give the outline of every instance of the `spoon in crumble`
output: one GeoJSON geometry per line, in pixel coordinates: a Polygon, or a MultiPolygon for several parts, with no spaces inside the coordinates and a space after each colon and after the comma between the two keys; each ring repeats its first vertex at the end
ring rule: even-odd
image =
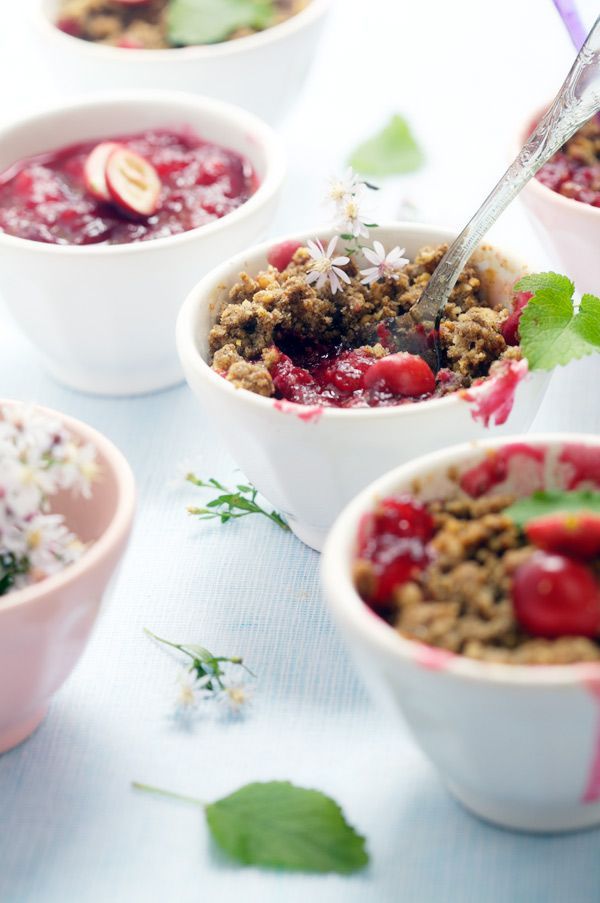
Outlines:
{"type": "Polygon", "coordinates": [[[579,53],[565,81],[551,106],[530,136],[515,160],[447,251],[435,270],[418,302],[406,313],[384,321],[396,351],[406,351],[422,356],[436,372],[441,366],[438,328],[445,306],[461,272],[482,238],[524,186],[567,140],[600,109],[600,17],[598,17],[579,53]]]}

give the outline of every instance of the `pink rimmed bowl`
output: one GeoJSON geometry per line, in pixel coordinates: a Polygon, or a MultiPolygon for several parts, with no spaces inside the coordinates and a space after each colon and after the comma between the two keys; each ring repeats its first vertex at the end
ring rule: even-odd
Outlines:
{"type": "MultiPolygon", "coordinates": [[[[131,529],[135,500],[134,478],[126,459],[109,440],[86,424],[55,411],[46,412],[57,418],[82,442],[93,444],[97,450],[101,473],[89,499],[64,493],[57,496],[52,511],[63,514],[70,529],[90,546],[79,560],[60,573],[28,587],[0,596],[0,754],[24,741],[44,719],[51,699],[70,674],[82,654],[99,612],[107,587],[117,568],[125,550],[131,529]]],[[[0,406],[15,404],[10,401],[1,401],[0,406]]]]}
{"type": "Polygon", "coordinates": [[[392,718],[402,718],[452,794],[468,809],[484,819],[507,828],[539,832],[569,831],[600,824],[600,663],[559,666],[520,666],[477,661],[404,638],[365,605],[354,588],[351,574],[360,518],[374,507],[376,500],[395,492],[410,492],[423,499],[444,497],[457,491],[448,473],[462,474],[474,467],[504,475],[501,482],[491,485],[488,491],[510,491],[521,497],[537,489],[600,488],[600,437],[574,434],[542,434],[500,439],[456,446],[411,462],[385,475],[359,494],[342,513],[331,531],[322,559],[322,581],[326,598],[364,681],[392,718]]]}
{"type": "MultiPolygon", "coordinates": [[[[253,275],[267,266],[267,256],[275,241],[243,252],[211,272],[192,291],[183,305],[177,324],[177,347],[188,383],[225,438],[231,454],[245,474],[288,520],[294,533],[309,546],[319,551],[335,518],[356,493],[390,468],[423,454],[460,441],[527,430],[534,420],[551,375],[540,371],[524,375],[515,392],[514,403],[505,422],[487,427],[474,417],[475,409],[460,393],[395,407],[342,409],[304,406],[263,397],[235,387],[209,367],[208,334],[242,269],[253,275]]],[[[513,282],[528,269],[518,257],[484,245],[475,255],[479,272],[490,293],[510,305],[513,282]]],[[[452,230],[426,224],[394,223],[371,230],[371,239],[378,239],[389,249],[398,244],[412,258],[422,246],[452,241],[456,234],[452,230]]],[[[315,231],[290,237],[302,243],[314,237],[315,231]]],[[[315,232],[325,240],[333,234],[329,229],[319,229],[315,232]]]]}

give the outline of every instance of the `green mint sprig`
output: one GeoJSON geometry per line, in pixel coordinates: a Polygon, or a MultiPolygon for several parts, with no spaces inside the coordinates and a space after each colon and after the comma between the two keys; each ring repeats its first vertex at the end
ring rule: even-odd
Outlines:
{"type": "Polygon", "coordinates": [[[339,805],[332,799],[319,791],[297,787],[288,782],[275,781],[264,783],[252,783],[209,805],[196,799],[138,783],[131,785],[136,789],[185,801],[202,807],[211,835],[220,848],[240,865],[318,873],[336,873],[346,875],[363,869],[369,863],[369,856],[365,848],[365,840],[347,821],[339,805]]]}
{"type": "Polygon", "coordinates": [[[257,501],[258,491],[251,485],[239,484],[232,490],[211,477],[207,482],[192,473],[187,473],[186,481],[199,488],[216,490],[220,493],[203,507],[188,506],[188,512],[202,520],[218,519],[223,523],[253,514],[259,514],[264,516],[286,532],[291,530],[283,517],[276,510],[266,511],[257,501]]]}
{"type": "Polygon", "coordinates": [[[197,45],[216,43],[227,40],[235,31],[247,28],[261,30],[268,27],[274,23],[275,7],[273,0],[171,0],[168,10],[167,26],[169,40],[174,46],[197,45]]]}
{"type": "Polygon", "coordinates": [[[571,514],[577,514],[584,512],[600,515],[600,492],[587,491],[537,491],[530,496],[519,499],[503,512],[522,530],[529,521],[558,513],[571,514]]]}
{"type": "Polygon", "coordinates": [[[600,350],[600,298],[590,294],[584,294],[577,309],[573,303],[574,285],[567,277],[550,272],[524,276],[514,286],[515,291],[532,292],[533,296],[522,311],[519,326],[520,346],[531,370],[549,370],[556,366],[565,364],[600,350]]]}
{"type": "Polygon", "coordinates": [[[395,114],[382,130],[358,146],[350,156],[349,163],[357,172],[379,177],[406,173],[419,169],[424,161],[424,155],[412,133],[409,124],[403,116],[395,114]]]}

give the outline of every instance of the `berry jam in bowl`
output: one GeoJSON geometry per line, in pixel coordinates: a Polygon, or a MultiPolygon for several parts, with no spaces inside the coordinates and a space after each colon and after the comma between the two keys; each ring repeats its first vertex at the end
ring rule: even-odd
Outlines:
{"type": "MultiPolygon", "coordinates": [[[[332,0],[276,0],[274,5],[275,20],[284,9],[294,13],[282,21],[253,34],[213,43],[196,42],[188,45],[147,50],[143,45],[152,30],[144,21],[134,24],[132,30],[123,36],[120,46],[110,46],[111,19],[119,18],[120,6],[128,6],[125,16],[127,20],[153,18],[152,11],[142,11],[141,5],[111,0],[98,14],[99,22],[90,23],[100,40],[86,40],[76,35],[82,29],[77,21],[59,23],[66,5],[65,0],[32,0],[32,21],[40,52],[46,60],[48,69],[63,92],[69,94],[80,91],[157,89],[191,91],[241,106],[271,122],[277,122],[292,109],[308,74],[330,5],[332,0]],[[272,73],[283,73],[275,79],[272,73]]],[[[85,6],[97,8],[103,4],[70,3],[82,16],[85,6]]],[[[257,4],[259,16],[269,4],[257,4]]],[[[251,4],[240,4],[241,14],[251,4]]],[[[194,20],[193,9],[188,19],[194,20]]],[[[155,11],[158,3],[151,3],[155,11]]]]}
{"type": "Polygon", "coordinates": [[[175,384],[182,379],[173,340],[174,323],[182,299],[200,273],[247,245],[259,233],[266,231],[274,213],[283,180],[284,166],[280,143],[270,128],[252,115],[217,101],[176,93],[138,93],[101,96],[35,115],[0,132],[0,289],[17,324],[38,349],[47,368],[59,381],[82,391],[112,395],[139,394],[175,384]]]}
{"type": "MultiPolygon", "coordinates": [[[[409,262],[394,286],[379,282],[365,288],[353,263],[348,265],[343,291],[312,287],[306,252],[314,233],[260,246],[234,258],[201,281],[186,300],[177,324],[177,344],[188,382],[220,428],[239,466],[267,498],[288,517],[293,532],[311,547],[319,550],[335,517],[356,492],[397,463],[457,441],[529,428],[549,382],[547,373],[527,373],[519,351],[514,322],[521,299],[515,296],[513,284],[527,269],[519,260],[486,246],[479,250],[461,278],[443,333],[449,363],[435,375],[419,357],[391,353],[377,318],[415,300],[442,252],[440,247],[454,238],[451,230],[419,224],[397,224],[373,229],[371,238],[387,247],[400,246],[409,262]]],[[[319,234],[324,247],[333,236],[325,230],[319,234]]]]}
{"type": "Polygon", "coordinates": [[[451,792],[472,812],[503,827],[540,832],[575,830],[600,824],[600,439],[589,435],[553,434],[504,438],[455,446],[400,466],[362,491],[340,515],[329,536],[322,559],[322,580],[328,603],[368,686],[396,717],[401,716],[451,792]]]}
{"type": "MultiPolygon", "coordinates": [[[[596,292],[600,278],[600,261],[597,251],[600,241],[600,128],[595,118],[580,130],[539,172],[536,178],[530,180],[519,196],[543,245],[549,248],[560,263],[561,272],[567,272],[574,281],[579,292],[596,292]]],[[[540,120],[543,110],[534,117],[529,117],[516,139],[515,148],[520,148],[536,122],[540,120]]]]}

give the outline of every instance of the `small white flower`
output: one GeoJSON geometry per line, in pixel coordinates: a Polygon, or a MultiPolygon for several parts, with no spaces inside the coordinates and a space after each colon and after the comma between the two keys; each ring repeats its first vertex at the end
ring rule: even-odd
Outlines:
{"type": "Polygon", "coordinates": [[[361,196],[357,194],[349,198],[339,205],[337,226],[343,234],[348,234],[353,236],[353,238],[368,237],[369,231],[365,223],[366,215],[361,208],[361,196]]]}
{"type": "Polygon", "coordinates": [[[345,271],[340,268],[349,263],[349,258],[345,256],[332,257],[338,240],[336,236],[331,239],[326,250],[320,240],[307,242],[307,247],[313,262],[307,273],[306,279],[309,284],[316,283],[316,290],[322,290],[328,281],[333,294],[340,290],[343,282],[349,284],[351,280],[345,271]]]}
{"type": "Polygon", "coordinates": [[[332,177],[329,182],[329,186],[326,198],[326,201],[332,203],[337,207],[344,204],[346,201],[354,196],[363,184],[358,176],[350,166],[342,177],[332,177]]]}
{"type": "Polygon", "coordinates": [[[187,669],[182,669],[177,678],[178,690],[176,697],[176,708],[178,712],[183,714],[188,713],[196,709],[200,700],[200,696],[195,673],[187,669]]]}
{"type": "Polygon", "coordinates": [[[386,255],[385,249],[381,242],[375,240],[372,250],[368,248],[363,248],[363,253],[372,266],[359,271],[364,278],[360,281],[366,285],[370,285],[381,279],[398,279],[402,267],[409,263],[408,258],[402,257],[406,250],[403,248],[395,247],[386,255]]]}
{"type": "Polygon", "coordinates": [[[219,702],[225,707],[229,714],[238,715],[251,704],[253,695],[252,688],[242,681],[228,683],[219,694],[219,702]]]}

